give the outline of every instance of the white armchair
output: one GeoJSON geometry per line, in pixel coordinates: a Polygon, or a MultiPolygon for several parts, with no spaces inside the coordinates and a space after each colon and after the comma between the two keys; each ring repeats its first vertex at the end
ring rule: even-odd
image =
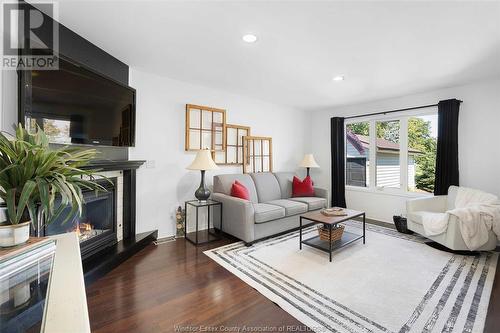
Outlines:
{"type": "MultiPolygon", "coordinates": [[[[409,229],[430,239],[452,250],[469,250],[463,239],[460,231],[459,222],[455,216],[450,216],[447,230],[442,234],[431,236],[426,235],[422,223],[423,216],[427,214],[444,214],[449,210],[454,209],[458,187],[451,185],[448,191],[448,195],[438,196],[408,200],[406,204],[407,214],[407,225],[409,229]]],[[[492,250],[496,248],[497,242],[497,236],[490,230],[489,235],[488,242],[477,250],[492,250]]]]}

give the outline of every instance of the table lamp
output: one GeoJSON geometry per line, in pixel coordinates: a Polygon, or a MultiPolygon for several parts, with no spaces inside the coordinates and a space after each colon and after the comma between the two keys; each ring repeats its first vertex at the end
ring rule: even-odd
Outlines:
{"type": "Polygon", "coordinates": [[[209,198],[211,193],[209,189],[205,186],[205,171],[210,170],[219,169],[212,159],[210,150],[205,149],[197,152],[196,156],[194,160],[187,168],[189,170],[201,170],[201,180],[199,188],[195,191],[195,197],[200,201],[205,201],[209,198]]]}
{"type": "Polygon", "coordinates": [[[298,165],[301,167],[305,167],[307,171],[307,176],[309,176],[310,170],[310,168],[318,168],[320,167],[315,160],[313,154],[306,154],[303,159],[301,163],[298,165]]]}

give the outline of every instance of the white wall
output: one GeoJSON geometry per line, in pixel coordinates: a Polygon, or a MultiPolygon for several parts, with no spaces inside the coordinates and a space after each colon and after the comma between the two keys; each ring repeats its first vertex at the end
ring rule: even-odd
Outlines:
{"type": "MultiPolygon", "coordinates": [[[[461,185],[481,189],[500,196],[500,78],[461,86],[361,104],[337,107],[330,109],[311,112],[311,130],[306,148],[311,151],[322,168],[313,170],[312,175],[318,185],[330,188],[330,124],[329,119],[334,116],[348,116],[436,103],[440,100],[455,98],[463,100],[460,110],[459,127],[459,147],[460,181],[461,185]]],[[[405,212],[406,196],[368,192],[363,189],[357,190],[347,190],[346,195],[347,204],[350,208],[365,210],[369,218],[392,222],[392,215],[405,212]]]]}
{"type": "MultiPolygon", "coordinates": [[[[307,124],[305,113],[301,111],[219,91],[131,69],[129,85],[137,89],[136,147],[129,150],[129,159],[144,159],[149,161],[149,166],[142,166],[137,173],[137,232],[159,229],[159,238],[173,235],[175,231],[173,213],[176,206],[193,197],[200,180],[200,173],[184,169],[194,159],[195,153],[184,151],[185,104],[190,103],[226,109],[227,123],[246,125],[250,126],[252,135],[273,136],[273,165],[275,171],[288,171],[295,170],[304,153],[307,124]]],[[[207,172],[207,181],[211,186],[213,174],[221,173],[234,173],[241,172],[241,168],[221,166],[219,170],[207,172]]]]}

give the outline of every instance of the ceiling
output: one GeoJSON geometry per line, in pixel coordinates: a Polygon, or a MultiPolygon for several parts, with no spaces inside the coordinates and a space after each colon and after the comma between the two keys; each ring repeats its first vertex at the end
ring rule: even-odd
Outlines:
{"type": "Polygon", "coordinates": [[[349,2],[331,1],[247,1],[230,2],[226,1],[81,1],[65,0],[59,2],[59,21],[76,32],[132,67],[176,79],[307,110],[316,110],[338,105],[397,96],[462,84],[485,78],[500,76],[500,2],[468,1],[453,2],[391,1],[349,2]],[[259,40],[253,44],[244,43],[241,38],[246,33],[256,34],[259,40]],[[332,78],[337,75],[345,75],[345,81],[335,83],[332,78]]]}

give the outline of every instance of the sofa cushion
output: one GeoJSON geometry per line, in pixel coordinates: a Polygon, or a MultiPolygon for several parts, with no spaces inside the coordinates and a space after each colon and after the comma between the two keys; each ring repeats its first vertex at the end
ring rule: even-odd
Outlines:
{"type": "Polygon", "coordinates": [[[231,196],[239,198],[250,201],[250,196],[247,188],[241,183],[237,180],[233,183],[231,190],[231,196]]]}
{"type": "Polygon", "coordinates": [[[418,224],[423,225],[423,216],[427,215],[428,216],[435,216],[436,219],[440,219],[446,215],[446,213],[439,213],[423,211],[416,211],[414,212],[408,213],[407,218],[408,219],[414,223],[418,224]]]}
{"type": "Polygon", "coordinates": [[[252,178],[247,174],[226,174],[224,175],[217,175],[213,177],[213,192],[226,194],[227,195],[231,195],[232,184],[237,180],[244,185],[247,189],[249,193],[250,197],[250,201],[257,204],[258,200],[256,189],[252,178]]]}
{"type": "Polygon", "coordinates": [[[283,199],[279,199],[281,200],[275,200],[267,202],[267,204],[270,204],[279,206],[284,208],[285,210],[285,214],[286,216],[290,216],[299,214],[304,213],[308,211],[308,206],[306,203],[295,201],[283,199]]]}
{"type": "Polygon", "coordinates": [[[274,174],[279,184],[281,192],[281,198],[283,199],[287,199],[291,197],[292,195],[292,181],[294,176],[294,172],[275,172],[274,174]]]}
{"type": "Polygon", "coordinates": [[[325,198],[315,197],[293,197],[295,198],[290,198],[290,200],[306,203],[308,205],[308,209],[309,211],[324,208],[328,207],[327,206],[327,201],[325,198]]]}
{"type": "Polygon", "coordinates": [[[276,178],[273,173],[266,172],[264,173],[254,173],[250,174],[254,182],[256,189],[259,203],[263,203],[269,201],[281,199],[281,192],[279,184],[276,178]]]}
{"type": "Polygon", "coordinates": [[[306,176],[302,181],[299,178],[294,176],[293,180],[292,189],[292,197],[314,197],[315,193],[312,180],[310,176],[306,176]]]}
{"type": "Polygon", "coordinates": [[[255,223],[262,223],[266,222],[285,217],[285,209],[282,207],[274,205],[263,203],[253,203],[254,211],[254,219],[255,223]]]}

